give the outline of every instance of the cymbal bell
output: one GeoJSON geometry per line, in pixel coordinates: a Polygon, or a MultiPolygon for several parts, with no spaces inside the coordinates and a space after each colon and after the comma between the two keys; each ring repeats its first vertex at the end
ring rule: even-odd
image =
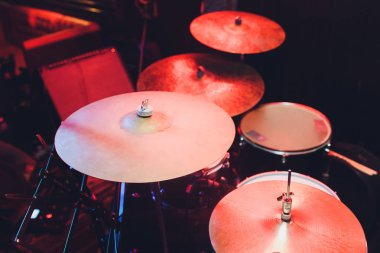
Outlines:
{"type": "Polygon", "coordinates": [[[214,49],[229,53],[242,54],[252,54],[265,52],[279,47],[285,41],[285,33],[281,26],[275,22],[265,17],[251,13],[236,11],[218,11],[201,15],[194,19],[190,25],[190,31],[194,38],[203,44],[214,49]]]}
{"type": "Polygon", "coordinates": [[[171,91],[200,96],[215,103],[221,107],[231,116],[235,116],[248,110],[258,103],[264,94],[264,83],[260,75],[251,67],[241,62],[230,61],[219,56],[206,54],[181,54],[162,59],[147,67],[140,75],[137,84],[138,91],[152,91],[156,90],[161,91],[171,91]]]}
{"type": "Polygon", "coordinates": [[[63,161],[75,169],[85,174],[106,180],[119,182],[136,183],[154,182],[171,179],[187,175],[202,169],[222,158],[233,142],[235,134],[235,127],[231,118],[224,110],[212,103],[198,97],[172,92],[152,91],[128,93],[114,96],[97,101],[82,108],[70,115],[60,126],[55,137],[55,144],[57,152],[63,161]],[[141,108],[141,102],[149,98],[149,105],[152,112],[151,116],[141,116],[137,114],[141,108]]]}
{"type": "Polygon", "coordinates": [[[292,200],[291,222],[281,221],[281,202],[276,200],[286,189],[287,181],[265,181],[251,184],[241,187],[229,193],[217,204],[211,216],[209,226],[210,239],[215,251],[219,253],[228,252],[276,252],[287,253],[310,252],[316,253],[321,252],[341,252],[364,253],[368,251],[364,232],[359,222],[352,212],[341,202],[332,196],[320,190],[305,184],[291,183],[291,190],[294,194],[292,200]]]}

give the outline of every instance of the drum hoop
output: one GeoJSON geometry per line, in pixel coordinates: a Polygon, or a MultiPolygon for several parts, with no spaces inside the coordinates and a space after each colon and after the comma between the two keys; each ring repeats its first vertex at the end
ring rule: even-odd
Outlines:
{"type": "MultiPolygon", "coordinates": [[[[238,132],[243,140],[259,149],[278,155],[285,156],[299,155],[308,154],[316,151],[327,145],[330,145],[331,140],[332,136],[332,129],[331,124],[329,120],[323,113],[316,109],[312,107],[302,104],[290,102],[270,102],[260,105],[257,109],[274,105],[290,105],[296,107],[301,107],[306,108],[311,111],[312,111],[317,114],[322,118],[323,118],[328,125],[330,129],[330,133],[328,137],[325,142],[321,143],[321,144],[308,149],[298,150],[293,151],[279,150],[269,148],[259,144],[252,141],[247,137],[245,135],[241,128],[241,122],[238,128],[238,132]]],[[[242,120],[250,113],[250,111],[243,116],[242,120]]]]}
{"type": "MultiPolygon", "coordinates": [[[[262,150],[276,155],[285,156],[302,155],[312,153],[326,146],[329,146],[331,141],[331,137],[326,140],[325,142],[320,145],[313,147],[309,149],[292,151],[276,150],[268,148],[258,144],[251,141],[246,137],[242,134],[241,133],[241,138],[243,138],[243,140],[257,148],[262,150]]],[[[239,127],[239,132],[241,132],[240,129],[239,127]]]]}

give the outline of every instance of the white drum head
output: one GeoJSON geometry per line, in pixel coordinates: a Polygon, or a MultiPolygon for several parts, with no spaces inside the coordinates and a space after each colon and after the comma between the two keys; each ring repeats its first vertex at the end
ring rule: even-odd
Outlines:
{"type": "MultiPolygon", "coordinates": [[[[274,171],[270,172],[267,172],[258,174],[248,178],[238,184],[238,188],[246,185],[264,181],[282,181],[287,182],[288,175],[288,171],[274,171]]],[[[338,196],[333,190],[323,183],[309,176],[294,172],[292,172],[291,177],[291,182],[295,182],[310,186],[325,192],[339,200],[340,200],[338,196]]]]}
{"type": "Polygon", "coordinates": [[[302,154],[312,152],[327,144],[331,138],[332,129],[328,119],[320,112],[310,107],[300,104],[284,102],[278,102],[265,104],[246,114],[243,118],[240,124],[240,130],[242,137],[250,143],[260,148],[273,153],[283,155],[302,154]]]}

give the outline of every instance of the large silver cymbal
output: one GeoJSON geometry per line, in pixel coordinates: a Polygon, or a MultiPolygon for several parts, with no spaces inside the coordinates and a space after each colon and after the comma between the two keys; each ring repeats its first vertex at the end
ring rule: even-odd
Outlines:
{"type": "Polygon", "coordinates": [[[63,121],[56,134],[55,139],[56,150],[59,155],[68,165],[85,174],[110,181],[135,183],[152,182],[166,180],[187,175],[206,167],[222,158],[232,143],[235,135],[235,127],[231,118],[224,110],[212,103],[197,97],[173,92],[149,91],[122,94],[97,101],[80,109],[63,121]],[[149,103],[153,108],[153,116],[146,118],[137,117],[136,110],[144,99],[149,99],[149,103]]]}

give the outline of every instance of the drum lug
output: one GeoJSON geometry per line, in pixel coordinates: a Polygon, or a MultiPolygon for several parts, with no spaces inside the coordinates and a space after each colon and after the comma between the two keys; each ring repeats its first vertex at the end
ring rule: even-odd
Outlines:
{"type": "Polygon", "coordinates": [[[325,152],[328,153],[329,153],[331,147],[331,143],[327,143],[326,147],[324,149],[325,152]]]}
{"type": "Polygon", "coordinates": [[[222,166],[223,169],[227,169],[230,168],[230,162],[229,161],[225,161],[222,166]]]}
{"type": "Polygon", "coordinates": [[[285,164],[287,159],[287,155],[285,154],[283,154],[281,160],[282,164],[284,165],[285,164]]]}
{"type": "Polygon", "coordinates": [[[245,146],[246,142],[244,138],[242,137],[240,137],[239,141],[238,146],[241,147],[245,146]]]}

